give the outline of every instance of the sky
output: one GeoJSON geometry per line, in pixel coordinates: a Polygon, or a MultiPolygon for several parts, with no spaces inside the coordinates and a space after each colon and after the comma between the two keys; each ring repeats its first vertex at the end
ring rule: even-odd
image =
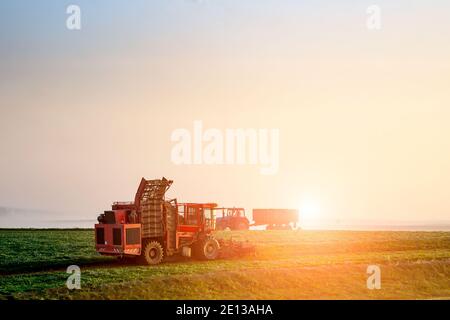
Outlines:
{"type": "Polygon", "coordinates": [[[177,0],[155,1],[44,1],[1,0],[0,8],[0,207],[17,209],[20,214],[41,220],[47,211],[61,219],[94,219],[115,200],[132,200],[141,177],[152,179],[164,176],[175,181],[168,195],[182,202],[215,202],[227,207],[264,208],[299,208],[303,221],[450,221],[450,19],[450,3],[444,0],[354,1],[177,0]],[[258,164],[175,164],[170,156],[175,144],[170,138],[175,130],[184,128],[193,134],[195,121],[201,121],[204,129],[213,128],[223,133],[227,129],[274,129],[279,131],[278,171],[271,175],[262,175],[258,164]],[[81,8],[81,30],[68,30],[66,8],[73,3],[81,8]],[[370,4],[381,8],[381,29],[369,30],[366,24],[370,4]]]}

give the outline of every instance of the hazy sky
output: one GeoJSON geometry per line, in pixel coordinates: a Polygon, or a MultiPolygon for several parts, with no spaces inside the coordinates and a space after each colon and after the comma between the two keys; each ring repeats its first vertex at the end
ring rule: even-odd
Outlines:
{"type": "Polygon", "coordinates": [[[217,202],[224,206],[304,208],[309,219],[450,220],[450,2],[442,0],[360,1],[167,0],[163,1],[35,1],[1,0],[0,8],[0,206],[61,212],[61,217],[94,218],[114,200],[132,200],[141,176],[154,179],[163,176],[176,180],[169,194],[181,201],[217,202]],[[194,120],[202,120],[204,128],[274,128],[280,131],[279,169],[276,175],[261,175],[257,165],[175,165],[171,160],[171,133],[178,128],[192,129],[194,120]],[[81,9],[81,30],[71,31],[66,28],[66,6],[77,3],[81,9]],[[373,3],[382,9],[381,31],[371,31],[366,28],[367,7],[373,3]]]}

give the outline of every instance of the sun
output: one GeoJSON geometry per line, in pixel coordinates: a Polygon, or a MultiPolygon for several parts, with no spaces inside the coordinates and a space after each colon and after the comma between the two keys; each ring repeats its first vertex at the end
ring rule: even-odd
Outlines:
{"type": "Polygon", "coordinates": [[[306,220],[310,220],[317,219],[320,213],[320,205],[319,201],[313,198],[308,196],[309,197],[303,197],[300,204],[299,209],[299,213],[300,217],[299,218],[304,221],[306,220]]]}

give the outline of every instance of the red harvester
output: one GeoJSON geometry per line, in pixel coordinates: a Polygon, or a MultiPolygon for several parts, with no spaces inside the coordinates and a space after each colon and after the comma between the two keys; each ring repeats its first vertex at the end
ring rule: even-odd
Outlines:
{"type": "Polygon", "coordinates": [[[210,260],[218,258],[220,247],[219,242],[211,235],[215,227],[214,211],[218,206],[213,203],[177,203],[176,199],[166,200],[164,195],[174,181],[165,179],[150,180],[142,179],[133,202],[115,202],[112,206],[112,210],[106,211],[98,217],[98,222],[95,226],[96,249],[100,254],[124,257],[129,256],[138,256],[145,262],[149,264],[159,264],[165,256],[171,256],[175,254],[181,254],[185,256],[192,256],[202,259],[210,260]]]}

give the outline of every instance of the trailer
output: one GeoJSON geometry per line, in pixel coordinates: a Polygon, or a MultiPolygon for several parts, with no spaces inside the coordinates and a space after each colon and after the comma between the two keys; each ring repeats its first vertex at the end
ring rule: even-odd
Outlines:
{"type": "Polygon", "coordinates": [[[266,225],[266,230],[289,230],[296,227],[299,219],[299,214],[298,210],[294,209],[253,209],[253,217],[254,223],[250,226],[266,225]]]}

